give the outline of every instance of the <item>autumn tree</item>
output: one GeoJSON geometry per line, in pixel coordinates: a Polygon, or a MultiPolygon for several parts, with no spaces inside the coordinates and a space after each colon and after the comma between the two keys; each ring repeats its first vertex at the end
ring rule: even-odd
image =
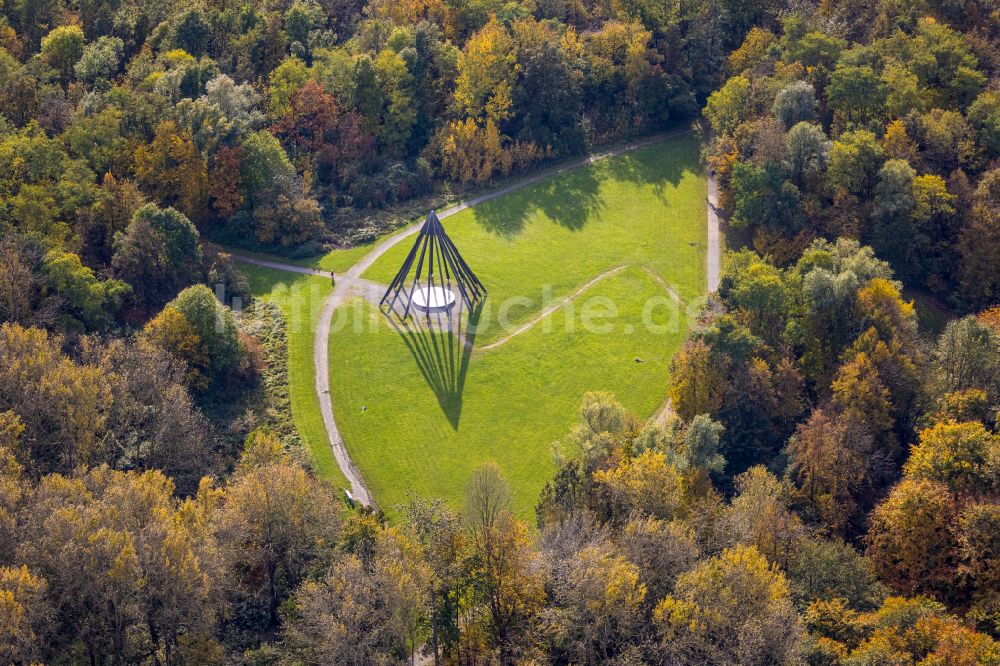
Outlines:
{"type": "Polygon", "coordinates": [[[0,328],[0,362],[11,371],[0,374],[0,403],[17,414],[25,429],[22,440],[26,454],[25,458],[30,473],[37,475],[50,471],[69,472],[78,465],[97,464],[107,459],[107,443],[103,435],[111,402],[111,394],[100,368],[89,364],[77,364],[61,353],[61,338],[50,336],[43,330],[4,323],[0,328]]]}
{"type": "Polygon", "coordinates": [[[469,38],[459,59],[455,91],[455,101],[467,116],[476,121],[489,120],[498,124],[509,116],[512,103],[512,92],[515,79],[516,54],[513,41],[507,28],[493,15],[484,27],[469,38]]]}
{"type": "Polygon", "coordinates": [[[676,467],[668,463],[664,454],[657,451],[647,451],[634,458],[621,461],[617,466],[595,472],[593,478],[598,487],[606,489],[610,515],[622,519],[634,514],[649,516],[669,520],[682,514],[684,506],[684,489],[682,477],[676,467]]]}
{"type": "Polygon", "coordinates": [[[213,520],[219,536],[220,546],[226,554],[226,567],[231,581],[227,593],[240,610],[238,621],[246,627],[259,629],[277,626],[279,606],[309,574],[317,574],[328,567],[340,525],[336,501],[331,488],[318,480],[293,461],[274,436],[265,432],[254,432],[248,439],[239,467],[227,485],[213,520]]]}
{"type": "Polygon", "coordinates": [[[917,445],[912,448],[910,456],[904,467],[906,477],[943,483],[955,492],[965,494],[989,494],[1000,489],[1000,468],[996,467],[1000,459],[1000,441],[979,422],[942,422],[922,431],[917,445]]]}
{"type": "Polygon", "coordinates": [[[489,463],[475,472],[466,489],[465,518],[472,552],[468,561],[468,575],[475,597],[486,609],[485,626],[490,645],[496,649],[501,664],[515,664],[519,653],[528,647],[526,640],[545,597],[535,564],[536,555],[529,546],[526,527],[510,513],[511,496],[508,484],[495,464],[489,463]]]}
{"type": "Polygon", "coordinates": [[[702,413],[715,414],[721,405],[723,374],[716,366],[710,348],[703,342],[697,341],[687,345],[680,350],[672,362],[670,397],[674,408],[682,418],[689,420],[702,413]]]}
{"type": "Polygon", "coordinates": [[[867,553],[876,565],[883,580],[904,593],[911,594],[923,592],[936,593],[958,593],[955,566],[958,545],[951,527],[956,518],[955,506],[946,486],[938,482],[922,479],[903,479],[871,515],[867,553]]]}
{"type": "Polygon", "coordinates": [[[794,489],[787,480],[780,480],[758,464],[735,478],[736,495],[726,509],[724,522],[730,542],[753,546],[769,561],[787,569],[792,561],[801,541],[806,533],[800,517],[792,510],[794,489]]]}
{"type": "Polygon", "coordinates": [[[6,566],[0,567],[0,628],[3,638],[0,642],[0,658],[13,663],[40,663],[52,630],[53,612],[47,598],[48,586],[46,579],[32,573],[27,566],[16,567],[6,566]]]}
{"type": "Polygon", "coordinates": [[[185,367],[160,346],[149,343],[142,337],[130,342],[117,339],[102,343],[91,338],[83,342],[82,359],[101,368],[111,392],[112,400],[107,419],[105,439],[109,450],[109,462],[118,469],[161,470],[170,477],[178,493],[186,496],[196,493],[201,477],[212,475],[218,462],[212,447],[209,424],[193,402],[185,381],[185,367]]]}
{"type": "Polygon", "coordinates": [[[731,78],[721,87],[709,97],[704,112],[705,116],[712,125],[713,129],[720,133],[731,133],[741,121],[743,109],[747,102],[749,93],[749,80],[744,76],[740,75],[731,78]]]}
{"type": "Polygon", "coordinates": [[[159,472],[125,473],[102,467],[77,477],[47,476],[37,486],[26,518],[20,556],[45,577],[63,633],[49,646],[53,651],[82,649],[96,659],[130,660],[151,650],[170,661],[214,645],[216,558],[213,542],[192,507],[210,500],[204,496],[187,508],[174,504],[172,483],[159,472]]]}
{"type": "Polygon", "coordinates": [[[576,663],[606,663],[614,659],[640,636],[646,610],[647,587],[641,581],[642,573],[639,567],[621,554],[610,543],[598,543],[582,547],[569,561],[556,564],[560,573],[554,588],[552,603],[560,612],[546,633],[552,636],[553,650],[576,663]]]}
{"type": "Polygon", "coordinates": [[[208,184],[206,164],[190,135],[180,130],[173,121],[164,121],[157,126],[155,137],[148,146],[138,146],[135,155],[135,172],[137,181],[163,206],[174,206],[190,219],[199,222],[204,220],[208,201],[208,184]]]}
{"type": "Polygon", "coordinates": [[[859,424],[848,424],[831,419],[821,410],[815,410],[808,423],[800,426],[788,447],[793,472],[804,496],[825,524],[834,532],[843,535],[858,509],[858,497],[870,481],[867,457],[873,445],[870,435],[864,430],[857,431],[859,424]],[[852,426],[856,431],[850,432],[852,426]]]}
{"type": "Polygon", "coordinates": [[[53,28],[41,41],[41,57],[44,62],[56,70],[63,86],[67,86],[72,78],[74,66],[83,54],[85,40],[83,30],[77,25],[63,25],[53,28]]]}
{"type": "Polygon", "coordinates": [[[787,581],[781,571],[761,556],[755,547],[738,547],[726,550],[679,577],[674,593],[656,605],[653,618],[661,639],[657,649],[662,658],[684,662],[705,661],[750,664],[782,663],[797,655],[801,626],[790,599],[787,581]]]}
{"type": "Polygon", "coordinates": [[[218,216],[224,220],[231,217],[242,208],[245,201],[240,174],[243,152],[241,147],[220,146],[214,156],[208,174],[209,197],[212,207],[218,216]]]}

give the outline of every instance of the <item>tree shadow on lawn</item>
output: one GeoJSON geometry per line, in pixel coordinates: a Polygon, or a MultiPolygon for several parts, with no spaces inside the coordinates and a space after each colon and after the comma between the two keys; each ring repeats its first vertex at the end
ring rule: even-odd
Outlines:
{"type": "Polygon", "coordinates": [[[464,387],[482,305],[481,303],[469,313],[468,324],[463,326],[463,309],[460,305],[455,312],[431,315],[417,314],[406,320],[400,320],[390,313],[387,318],[408,349],[425,381],[435,394],[439,405],[453,429],[457,430],[462,412],[464,387]]]}
{"type": "Polygon", "coordinates": [[[541,212],[554,222],[572,230],[579,230],[585,225],[590,215],[597,213],[605,206],[599,195],[600,180],[595,170],[595,164],[560,176],[552,176],[521,191],[480,204],[472,208],[473,218],[486,229],[508,240],[520,234],[530,216],[536,212],[541,212]]]}
{"type": "Polygon", "coordinates": [[[668,203],[667,188],[677,186],[687,172],[696,173],[701,169],[700,155],[696,150],[692,151],[682,147],[676,151],[681,155],[679,159],[666,160],[666,164],[662,164],[663,160],[657,160],[658,156],[652,151],[673,149],[673,144],[669,143],[656,145],[639,154],[626,154],[607,161],[603,166],[611,179],[628,182],[640,186],[652,185],[656,194],[664,203],[668,203]]]}
{"type": "Polygon", "coordinates": [[[661,161],[655,153],[628,154],[597,162],[571,172],[548,178],[522,191],[480,204],[472,209],[474,219],[488,230],[508,240],[521,233],[529,217],[536,212],[541,212],[554,222],[572,230],[580,230],[592,215],[599,213],[606,206],[598,191],[602,180],[607,179],[643,186],[652,185],[657,196],[665,203],[669,203],[668,187],[676,187],[687,172],[697,173],[701,169],[699,151],[666,143],[646,150],[676,150],[679,158],[661,161]]]}

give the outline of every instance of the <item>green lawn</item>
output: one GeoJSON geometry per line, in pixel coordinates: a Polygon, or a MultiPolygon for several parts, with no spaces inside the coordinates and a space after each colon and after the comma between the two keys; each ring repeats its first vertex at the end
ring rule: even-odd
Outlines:
{"type": "Polygon", "coordinates": [[[318,476],[336,485],[345,486],[346,482],[331,451],[314,387],[315,378],[312,353],[315,327],[325,298],[332,288],[328,279],[315,276],[297,274],[240,263],[239,269],[249,276],[252,292],[257,297],[273,301],[278,304],[285,316],[287,325],[289,386],[293,420],[309,451],[314,470],[318,476]]]}
{"type": "Polygon", "coordinates": [[[323,255],[305,258],[291,258],[275,254],[251,251],[236,247],[223,247],[225,251],[241,254],[277,262],[341,273],[345,271],[370,252],[374,245],[374,242],[360,244],[353,247],[341,249],[335,249],[323,255]]]}
{"type": "Polygon", "coordinates": [[[589,390],[613,391],[626,407],[644,416],[654,413],[665,397],[671,356],[686,334],[685,310],[662,303],[650,311],[655,330],[641,326],[643,308],[650,298],[662,298],[662,287],[636,266],[603,280],[581,296],[571,314],[563,307],[538,325],[493,350],[466,353],[455,337],[411,326],[401,335],[375,307],[358,302],[346,309],[361,316],[360,326],[351,318],[330,336],[331,382],[335,416],[352,457],[362,471],[376,499],[390,514],[413,493],[460,503],[465,484],[474,469],[486,459],[498,462],[515,490],[517,512],[529,519],[541,488],[554,469],[551,445],[565,436],[574,422],[581,397],[589,390]],[[612,330],[587,330],[583,323],[584,304],[594,297],[613,301],[618,315],[592,321],[612,330]]]}
{"type": "MultiPolygon", "coordinates": [[[[506,303],[507,320],[514,324],[531,319],[541,307],[548,293],[557,300],[607,269],[624,264],[645,265],[670,282],[683,298],[691,300],[704,294],[706,235],[705,227],[707,186],[699,160],[699,145],[696,137],[686,135],[616,158],[604,160],[466,210],[443,221],[449,235],[490,293],[485,305],[479,340],[484,344],[503,335],[496,323],[502,305],[506,303]],[[515,296],[528,301],[510,301],[515,296]]],[[[413,243],[407,239],[390,249],[363,276],[386,284],[392,279],[413,243]]]]}
{"type": "MultiPolygon", "coordinates": [[[[690,304],[705,295],[706,189],[696,138],[685,136],[564,174],[459,213],[444,222],[453,240],[490,292],[469,351],[455,336],[412,325],[395,325],[372,306],[359,300],[335,312],[330,343],[331,389],[335,415],[348,448],[379,503],[390,513],[410,496],[441,497],[458,505],[471,472],[486,459],[498,462],[513,486],[518,514],[530,520],[540,490],[554,470],[553,445],[562,442],[575,421],[581,397],[589,390],[608,390],[641,417],[654,414],[665,398],[671,357],[686,335],[689,309],[670,302],[657,275],[690,304]],[[600,281],[520,335],[493,349],[482,348],[533,317],[548,303],[572,293],[597,276],[616,267],[626,267],[600,281]],[[506,313],[507,328],[497,324],[501,309],[506,313]]],[[[289,367],[293,416],[310,450],[318,474],[335,484],[345,483],[330,452],[314,388],[312,356],[315,322],[330,286],[326,280],[245,265],[255,294],[279,302],[289,321],[289,367]]],[[[343,272],[373,247],[366,245],[295,263],[343,272]]],[[[374,264],[364,276],[385,283],[392,279],[411,243],[405,239],[374,264]]]]}
{"type": "MultiPolygon", "coordinates": [[[[470,354],[453,337],[410,327],[400,332],[372,306],[358,302],[337,312],[336,322],[353,324],[335,329],[330,341],[332,396],[336,418],[349,450],[382,507],[390,512],[411,494],[443,498],[458,504],[471,472],[485,460],[496,460],[512,483],[519,515],[530,519],[541,487],[554,471],[552,444],[563,439],[575,421],[581,397],[589,390],[608,390],[639,415],[651,416],[663,402],[669,380],[669,360],[687,333],[686,309],[663,305],[665,290],[649,273],[657,274],[690,304],[705,295],[706,189],[696,139],[686,136],[561,175],[457,214],[443,221],[451,237],[490,292],[470,354]],[[590,287],[575,300],[571,313],[563,308],[503,345],[486,351],[481,348],[537,315],[547,302],[572,293],[596,276],[618,266],[628,267],[590,287]],[[617,309],[611,332],[586,331],[580,319],[597,298],[610,299],[617,309]],[[651,312],[655,321],[673,317],[665,331],[643,327],[643,307],[654,298],[661,301],[651,312]],[[500,309],[506,309],[507,328],[497,325],[500,309]],[[574,331],[567,331],[566,320],[574,321],[574,331]]],[[[412,243],[405,239],[367,270],[365,277],[385,283],[391,280],[412,243]]]]}

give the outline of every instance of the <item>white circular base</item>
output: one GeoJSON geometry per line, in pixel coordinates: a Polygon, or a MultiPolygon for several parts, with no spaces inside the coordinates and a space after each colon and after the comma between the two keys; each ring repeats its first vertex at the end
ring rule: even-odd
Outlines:
{"type": "Polygon", "coordinates": [[[441,287],[434,286],[429,288],[426,287],[418,289],[413,293],[412,300],[412,304],[417,308],[425,312],[441,312],[446,311],[452,308],[456,301],[456,297],[451,291],[441,287]]]}

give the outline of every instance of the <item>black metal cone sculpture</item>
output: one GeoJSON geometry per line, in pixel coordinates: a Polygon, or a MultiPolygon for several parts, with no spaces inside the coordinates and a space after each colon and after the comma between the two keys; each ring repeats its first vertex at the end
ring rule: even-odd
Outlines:
{"type": "Polygon", "coordinates": [[[446,233],[435,212],[430,211],[412,247],[398,272],[380,301],[380,307],[388,305],[387,312],[392,312],[398,300],[404,304],[402,319],[408,318],[412,309],[427,313],[446,311],[454,305],[455,297],[451,289],[454,283],[464,304],[470,311],[484,300],[487,292],[485,288],[461,256],[453,243],[446,233]]]}

